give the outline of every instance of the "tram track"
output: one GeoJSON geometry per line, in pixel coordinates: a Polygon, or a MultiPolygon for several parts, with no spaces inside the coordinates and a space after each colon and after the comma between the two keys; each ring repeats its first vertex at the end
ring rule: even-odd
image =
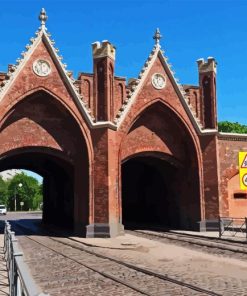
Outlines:
{"type": "MultiPolygon", "coordinates": [[[[47,249],[57,255],[61,256],[68,261],[73,262],[124,286],[142,295],[154,296],[163,295],[212,295],[217,296],[222,295],[210,290],[205,289],[185,282],[174,279],[172,277],[162,274],[156,272],[146,268],[140,267],[112,257],[110,256],[103,255],[82,245],[81,243],[77,243],[67,238],[56,238],[49,236],[42,236],[36,237],[37,233],[32,235],[24,236],[24,238],[38,245],[39,247],[47,249]]],[[[15,228],[20,226],[15,224],[15,228]]]]}
{"type": "Polygon", "coordinates": [[[134,235],[145,238],[151,239],[159,242],[168,243],[173,243],[184,246],[195,247],[195,249],[199,249],[207,253],[229,253],[232,257],[232,255],[238,259],[247,259],[247,243],[235,242],[228,241],[215,238],[209,238],[198,236],[184,234],[165,231],[136,230],[124,230],[129,234],[134,235]]]}

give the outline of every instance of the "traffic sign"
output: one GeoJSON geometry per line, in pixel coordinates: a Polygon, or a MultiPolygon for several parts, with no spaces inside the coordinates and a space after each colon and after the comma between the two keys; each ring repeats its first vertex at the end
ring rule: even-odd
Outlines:
{"type": "Polygon", "coordinates": [[[241,152],[243,151],[239,152],[239,173],[240,185],[240,189],[245,190],[247,190],[247,152],[241,152]]]}
{"type": "Polygon", "coordinates": [[[241,167],[242,168],[247,168],[247,155],[246,153],[242,162],[241,167]]]}
{"type": "Polygon", "coordinates": [[[243,185],[244,184],[247,188],[247,173],[245,173],[242,178],[243,185]]]}

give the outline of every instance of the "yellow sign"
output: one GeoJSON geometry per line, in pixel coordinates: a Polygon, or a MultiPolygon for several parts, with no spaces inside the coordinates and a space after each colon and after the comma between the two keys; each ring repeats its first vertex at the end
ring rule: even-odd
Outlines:
{"type": "Polygon", "coordinates": [[[240,184],[240,188],[243,190],[247,190],[247,152],[239,152],[239,170],[240,184]]]}

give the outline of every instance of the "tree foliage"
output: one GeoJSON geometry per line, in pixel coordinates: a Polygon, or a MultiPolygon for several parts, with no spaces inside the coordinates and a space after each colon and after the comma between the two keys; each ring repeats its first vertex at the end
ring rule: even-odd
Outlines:
{"type": "Polygon", "coordinates": [[[8,186],[8,182],[5,182],[0,175],[0,204],[2,204],[6,205],[7,203],[7,199],[8,195],[7,194],[8,186]]]}
{"type": "Polygon", "coordinates": [[[22,172],[22,173],[15,175],[11,180],[7,181],[3,181],[3,179],[0,179],[0,202],[8,207],[8,209],[13,210],[15,209],[15,199],[16,201],[16,210],[34,210],[38,209],[43,199],[42,192],[42,184],[39,184],[37,180],[33,177],[29,176],[22,172]],[[24,204],[21,207],[21,201],[24,204]]]}
{"type": "Polygon", "coordinates": [[[237,133],[242,134],[247,134],[247,125],[243,125],[237,122],[221,121],[223,122],[218,122],[218,130],[221,132],[237,133]]]}

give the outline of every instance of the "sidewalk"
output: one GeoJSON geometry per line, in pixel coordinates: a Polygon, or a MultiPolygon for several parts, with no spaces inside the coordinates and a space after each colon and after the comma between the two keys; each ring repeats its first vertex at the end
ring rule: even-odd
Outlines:
{"type": "MultiPolygon", "coordinates": [[[[138,249],[143,247],[147,248],[151,248],[156,245],[156,241],[154,240],[143,238],[126,233],[125,235],[119,236],[112,238],[89,238],[75,237],[73,236],[69,239],[80,242],[86,245],[94,247],[98,247],[112,249],[118,249],[133,250],[138,249]]],[[[209,244],[214,245],[214,239],[219,239],[219,232],[207,232],[185,231],[174,230],[170,233],[177,234],[183,234],[187,235],[186,240],[192,239],[195,237],[200,238],[204,238],[213,239],[207,243],[209,244]]],[[[221,243],[224,244],[224,242],[231,242],[247,243],[246,239],[245,234],[240,234],[232,238],[230,235],[224,235],[221,239],[221,243]]],[[[145,233],[155,234],[155,231],[150,231],[146,230],[145,233]]]]}
{"type": "MultiPolygon", "coordinates": [[[[192,231],[174,230],[170,232],[172,233],[183,234],[197,237],[214,238],[219,239],[219,232],[217,231],[215,231],[200,232],[192,231]]],[[[225,240],[230,241],[234,241],[242,243],[246,243],[247,242],[246,233],[242,232],[237,233],[233,231],[225,231],[222,236],[221,239],[223,241],[225,240]]]]}
{"type": "Polygon", "coordinates": [[[6,262],[5,262],[3,249],[4,245],[4,235],[2,234],[0,234],[0,296],[5,296],[9,295],[9,287],[8,276],[6,266],[6,262]]]}

